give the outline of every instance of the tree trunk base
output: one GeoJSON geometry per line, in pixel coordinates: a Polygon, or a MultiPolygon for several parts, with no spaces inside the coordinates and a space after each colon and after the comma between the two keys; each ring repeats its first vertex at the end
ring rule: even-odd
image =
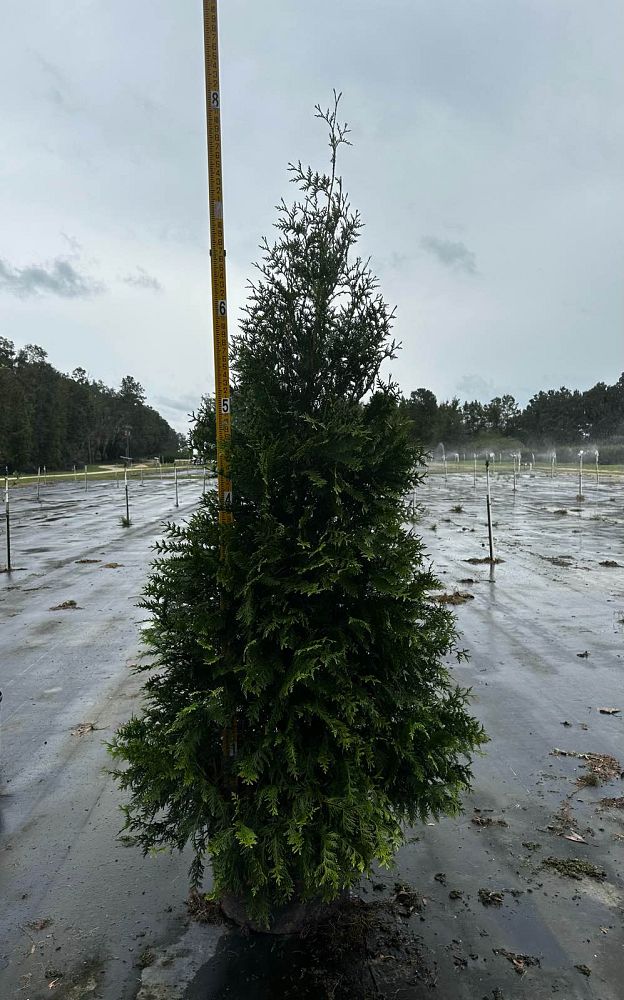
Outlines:
{"type": "Polygon", "coordinates": [[[300,933],[304,926],[317,919],[321,913],[328,905],[319,899],[315,899],[303,901],[296,898],[271,914],[271,922],[268,928],[259,924],[248,916],[245,907],[243,898],[232,894],[225,894],[220,900],[221,909],[225,916],[240,926],[254,932],[275,935],[286,935],[300,933]]]}

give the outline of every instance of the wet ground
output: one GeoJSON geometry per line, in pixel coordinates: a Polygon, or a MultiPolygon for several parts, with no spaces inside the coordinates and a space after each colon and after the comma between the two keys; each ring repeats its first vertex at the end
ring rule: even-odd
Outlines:
{"type": "Polygon", "coordinates": [[[189,922],[185,908],[187,858],[162,855],[146,859],[116,842],[118,794],[107,775],[104,742],[136,706],[137,680],[128,668],[138,654],[136,602],[162,518],[189,513],[202,481],[180,481],[180,510],[174,510],[172,482],[154,483],[133,491],[133,526],[120,527],[123,490],[107,484],[81,496],[69,485],[47,494],[41,502],[14,494],[14,564],[20,570],[0,577],[0,685],[4,692],[0,773],[0,997],[126,1000],[261,1000],[383,997],[504,1000],[551,996],[619,1000],[624,959],[623,912],[624,788],[618,763],[623,759],[624,483],[604,477],[598,486],[586,480],[584,502],[578,503],[575,477],[522,476],[515,495],[509,475],[492,484],[496,567],[465,561],[487,556],[484,480],[452,472],[431,477],[419,493],[422,531],[448,596],[458,594],[456,610],[470,660],[455,667],[456,679],[474,690],[473,708],[492,738],[485,755],[475,762],[475,784],[462,817],[412,830],[392,872],[377,872],[352,901],[303,941],[248,937],[229,927],[189,922]],[[50,609],[74,600],[78,608],[50,609]]]}

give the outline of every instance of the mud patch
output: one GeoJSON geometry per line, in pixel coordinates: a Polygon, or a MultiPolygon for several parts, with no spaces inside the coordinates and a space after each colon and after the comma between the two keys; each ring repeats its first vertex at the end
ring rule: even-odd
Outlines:
{"type": "Polygon", "coordinates": [[[49,609],[50,611],[71,610],[78,610],[80,609],[75,600],[68,600],[56,606],[54,606],[49,609]]]}
{"type": "Polygon", "coordinates": [[[483,557],[481,558],[473,557],[463,561],[472,565],[489,564],[499,564],[505,561],[501,558],[497,557],[492,560],[490,557],[483,557]]]}
{"type": "Polygon", "coordinates": [[[565,555],[557,556],[547,556],[539,554],[539,558],[557,567],[564,568],[573,568],[574,560],[572,556],[565,555]]]}
{"type": "Polygon", "coordinates": [[[400,996],[420,983],[423,987],[432,988],[437,980],[436,970],[425,962],[416,937],[410,930],[410,919],[402,917],[396,901],[367,902],[359,898],[330,906],[321,919],[312,923],[299,935],[276,938],[269,935],[246,935],[236,930],[222,937],[213,959],[201,969],[184,995],[185,1000],[204,1000],[209,996],[225,996],[256,997],[257,983],[270,983],[274,997],[295,997],[299,1000],[364,1000],[368,998],[390,998],[400,996]]]}

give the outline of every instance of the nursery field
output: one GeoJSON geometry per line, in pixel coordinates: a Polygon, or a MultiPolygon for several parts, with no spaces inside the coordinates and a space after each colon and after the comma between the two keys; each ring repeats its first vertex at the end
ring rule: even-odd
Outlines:
{"type": "MultiPolygon", "coordinates": [[[[0,998],[137,1000],[363,1000],[374,997],[403,1000],[515,1000],[559,996],[568,1000],[620,1000],[624,953],[624,789],[620,775],[624,766],[624,481],[605,473],[597,484],[587,479],[582,503],[574,476],[521,473],[514,493],[511,472],[493,474],[492,496],[496,566],[487,564],[485,482],[481,469],[475,487],[471,469],[427,478],[416,498],[421,511],[418,525],[443,587],[431,597],[455,604],[464,647],[471,656],[454,667],[456,681],[473,689],[473,708],[492,739],[474,765],[475,789],[465,799],[463,816],[412,829],[392,871],[379,871],[302,941],[246,936],[223,924],[198,922],[202,908],[186,909],[188,857],[160,854],[146,858],[115,839],[122,822],[104,744],[137,707],[138,680],[129,669],[139,654],[137,601],[163,520],[188,517],[202,491],[202,476],[179,481],[179,508],[175,508],[172,479],[132,487],[131,527],[120,524],[123,491],[112,483],[93,485],[83,496],[70,481],[36,498],[32,489],[12,492],[13,573],[0,575],[0,896],[0,998]]],[[[4,562],[4,529],[0,533],[0,569],[4,562]]]]}

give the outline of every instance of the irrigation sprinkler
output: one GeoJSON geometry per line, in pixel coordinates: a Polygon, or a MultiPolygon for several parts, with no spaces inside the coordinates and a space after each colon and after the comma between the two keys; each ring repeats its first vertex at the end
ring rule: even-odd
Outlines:
{"type": "Polygon", "coordinates": [[[88,481],[87,474],[88,468],[86,464],[84,467],[84,486],[85,492],[87,491],[88,487],[88,481]]]}
{"type": "Polygon", "coordinates": [[[596,482],[597,486],[599,483],[599,451],[595,448],[595,464],[596,482]]]}
{"type": "Polygon", "coordinates": [[[7,563],[7,573],[11,573],[11,555],[10,532],[10,514],[9,491],[9,483],[8,476],[5,476],[5,508],[6,530],[6,541],[7,563]]]}
{"type": "Polygon", "coordinates": [[[143,472],[143,468],[141,468],[140,473],[140,485],[142,486],[144,485],[143,472]]]}
{"type": "Polygon", "coordinates": [[[73,469],[74,481],[78,480],[77,479],[77,475],[76,466],[75,464],[73,465],[73,469]]]}
{"type": "Polygon", "coordinates": [[[473,453],[473,485],[476,489],[477,479],[477,457],[476,453],[473,453]]]}
{"type": "Polygon", "coordinates": [[[551,456],[551,479],[555,478],[554,477],[554,475],[556,456],[554,451],[551,456]]]}
{"type": "Polygon", "coordinates": [[[448,475],[447,460],[445,455],[444,457],[444,471],[445,483],[449,482],[448,481],[448,475]]]}
{"type": "Polygon", "coordinates": [[[178,473],[177,466],[174,466],[174,470],[175,492],[175,507],[178,508],[179,506],[178,483],[178,473]]]}
{"type": "Polygon", "coordinates": [[[45,464],[43,468],[44,483],[44,487],[48,486],[47,485],[47,470],[45,464]]]}
{"type": "Polygon", "coordinates": [[[491,507],[490,482],[489,469],[490,463],[487,459],[485,463],[486,471],[486,503],[487,509],[488,531],[489,547],[490,565],[494,567],[494,552],[492,526],[491,507]]]}

